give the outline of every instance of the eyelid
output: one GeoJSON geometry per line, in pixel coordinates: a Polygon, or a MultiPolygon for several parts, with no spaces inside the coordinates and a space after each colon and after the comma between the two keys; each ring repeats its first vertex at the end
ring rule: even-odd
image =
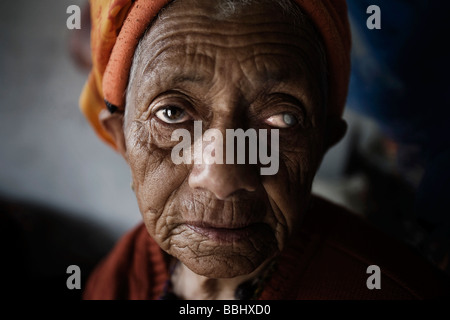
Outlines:
{"type": "Polygon", "coordinates": [[[264,96],[260,97],[260,102],[256,102],[255,107],[255,118],[264,119],[274,116],[278,114],[287,113],[291,113],[297,116],[299,123],[303,124],[307,118],[307,111],[303,102],[303,101],[297,98],[290,94],[282,92],[274,92],[264,96]],[[256,114],[260,114],[257,117],[256,114]]]}
{"type": "MultiPolygon", "coordinates": [[[[191,108],[191,106],[189,102],[183,99],[175,97],[161,97],[161,99],[157,99],[160,101],[153,102],[151,107],[150,108],[153,114],[154,113],[155,113],[161,109],[166,108],[170,106],[176,107],[184,110],[187,111],[191,108]]],[[[157,100],[156,98],[154,101],[157,100]]]]}
{"type": "Polygon", "coordinates": [[[162,109],[170,107],[170,106],[179,108],[183,110],[192,118],[194,118],[194,109],[190,100],[187,96],[181,93],[172,91],[168,91],[161,94],[156,97],[150,104],[148,109],[148,113],[147,118],[151,116],[155,116],[157,112],[162,109]]]}
{"type": "Polygon", "coordinates": [[[291,112],[298,117],[297,118],[298,122],[302,125],[304,125],[307,118],[308,118],[308,114],[307,109],[303,100],[299,99],[294,96],[290,94],[282,93],[278,93],[277,92],[276,97],[280,99],[280,104],[285,106],[285,107],[289,108],[290,112],[291,112]]]}
{"type": "Polygon", "coordinates": [[[258,121],[262,121],[268,125],[272,125],[267,122],[268,119],[278,116],[282,116],[281,117],[285,114],[290,114],[296,118],[297,123],[289,127],[281,128],[282,129],[287,129],[295,127],[298,125],[304,127],[306,123],[305,112],[298,106],[283,102],[278,104],[272,105],[272,103],[266,106],[255,120],[258,121]]]}

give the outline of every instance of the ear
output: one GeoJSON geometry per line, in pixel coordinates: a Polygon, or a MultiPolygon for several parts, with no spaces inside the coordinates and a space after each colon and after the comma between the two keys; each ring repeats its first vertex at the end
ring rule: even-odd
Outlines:
{"type": "Polygon", "coordinates": [[[332,116],[328,116],[326,120],[325,141],[324,147],[325,151],[326,151],[333,146],[339,142],[345,135],[347,131],[347,122],[340,117],[332,116]]]}
{"type": "Polygon", "coordinates": [[[113,139],[117,147],[117,151],[126,159],[126,147],[123,126],[123,119],[124,117],[122,112],[116,112],[112,114],[107,110],[105,109],[100,112],[99,117],[99,121],[102,126],[110,135],[113,139]]]}

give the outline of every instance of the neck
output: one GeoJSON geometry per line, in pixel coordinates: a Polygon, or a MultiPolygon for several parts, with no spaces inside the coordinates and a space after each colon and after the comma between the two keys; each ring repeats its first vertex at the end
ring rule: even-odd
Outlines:
{"type": "Polygon", "coordinates": [[[180,261],[172,275],[172,279],[173,290],[176,295],[182,299],[189,300],[232,300],[236,299],[235,294],[238,286],[245,282],[249,281],[258,277],[261,273],[265,271],[268,261],[263,264],[250,274],[231,278],[227,278],[217,279],[204,277],[193,272],[182,263],[180,261]]]}

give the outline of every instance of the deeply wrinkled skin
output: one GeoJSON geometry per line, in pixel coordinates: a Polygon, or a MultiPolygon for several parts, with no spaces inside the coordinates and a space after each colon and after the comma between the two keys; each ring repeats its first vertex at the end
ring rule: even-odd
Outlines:
{"type": "Polygon", "coordinates": [[[295,25],[276,6],[269,4],[247,7],[238,14],[217,18],[213,1],[203,1],[202,6],[194,5],[195,0],[184,0],[174,2],[156,19],[138,47],[129,84],[123,127],[123,146],[121,150],[131,169],[134,188],[142,216],[149,233],[165,251],[177,258],[195,273],[212,278],[228,278],[249,274],[282,250],[298,227],[308,207],[311,184],[325,150],[324,73],[318,44],[320,39],[308,24],[295,25]],[[280,164],[278,173],[271,176],[260,176],[258,165],[210,164],[174,164],[171,159],[171,150],[179,141],[170,141],[173,130],[183,128],[193,131],[193,120],[203,121],[203,130],[214,128],[225,134],[226,129],[280,129],[280,164]],[[175,107],[185,111],[179,123],[165,123],[156,113],[168,107],[175,107]],[[286,127],[282,120],[285,114],[293,115],[296,124],[286,127]]]}

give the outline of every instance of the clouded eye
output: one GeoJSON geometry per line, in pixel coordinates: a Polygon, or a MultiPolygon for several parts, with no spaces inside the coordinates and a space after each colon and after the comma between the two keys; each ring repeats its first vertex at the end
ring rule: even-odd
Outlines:
{"type": "Polygon", "coordinates": [[[177,107],[173,106],[169,106],[169,107],[162,108],[158,110],[155,114],[159,119],[166,123],[172,124],[181,123],[190,120],[190,117],[184,109],[177,107]]]}
{"type": "Polygon", "coordinates": [[[278,128],[289,128],[295,126],[298,122],[296,116],[291,113],[282,113],[270,117],[265,120],[265,122],[271,126],[278,128]]]}

